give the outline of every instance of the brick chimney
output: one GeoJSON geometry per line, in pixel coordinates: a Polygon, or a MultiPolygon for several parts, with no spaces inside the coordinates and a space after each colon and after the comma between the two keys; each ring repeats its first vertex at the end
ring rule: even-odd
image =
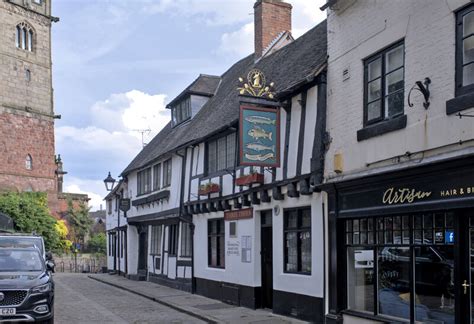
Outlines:
{"type": "Polygon", "coordinates": [[[257,0],[254,6],[255,34],[255,52],[256,58],[260,58],[262,56],[263,52],[271,43],[274,40],[283,32],[291,32],[291,16],[292,8],[291,4],[284,2],[281,0],[257,0]]]}

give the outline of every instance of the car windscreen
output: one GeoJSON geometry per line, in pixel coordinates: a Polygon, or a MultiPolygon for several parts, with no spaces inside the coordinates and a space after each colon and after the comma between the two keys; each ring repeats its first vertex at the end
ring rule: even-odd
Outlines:
{"type": "Polygon", "coordinates": [[[0,249],[0,272],[12,272],[35,271],[43,271],[43,263],[40,255],[37,250],[26,250],[4,249],[0,249]]]}
{"type": "Polygon", "coordinates": [[[41,237],[17,237],[1,236],[0,239],[0,248],[34,248],[39,250],[41,255],[45,254],[44,253],[43,248],[43,242],[41,237]]]}

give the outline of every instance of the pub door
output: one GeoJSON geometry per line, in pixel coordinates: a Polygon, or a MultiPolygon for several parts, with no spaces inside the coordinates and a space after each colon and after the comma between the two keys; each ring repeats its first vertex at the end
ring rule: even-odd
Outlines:
{"type": "Polygon", "coordinates": [[[138,274],[141,274],[146,275],[147,271],[148,248],[148,238],[147,231],[141,231],[139,235],[139,244],[138,265],[138,274]]]}
{"type": "Polygon", "coordinates": [[[262,285],[262,308],[266,308],[273,309],[273,261],[272,254],[273,256],[272,242],[273,244],[272,235],[272,211],[271,210],[267,211],[262,211],[261,214],[261,271],[262,279],[261,277],[262,285]]]}

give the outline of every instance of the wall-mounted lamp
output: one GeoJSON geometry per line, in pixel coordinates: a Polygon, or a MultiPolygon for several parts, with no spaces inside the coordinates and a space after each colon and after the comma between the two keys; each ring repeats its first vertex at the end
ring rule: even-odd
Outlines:
{"type": "Polygon", "coordinates": [[[414,86],[410,89],[408,97],[408,103],[409,107],[413,107],[413,105],[410,100],[411,94],[413,90],[417,90],[419,91],[423,94],[425,101],[423,104],[424,108],[427,109],[429,108],[430,102],[429,103],[430,93],[429,86],[431,83],[431,81],[429,77],[425,78],[424,82],[418,81],[416,81],[414,86]]]}
{"type": "Polygon", "coordinates": [[[104,183],[107,191],[112,191],[113,187],[115,183],[115,179],[111,177],[110,171],[106,179],[104,179],[104,183]]]}

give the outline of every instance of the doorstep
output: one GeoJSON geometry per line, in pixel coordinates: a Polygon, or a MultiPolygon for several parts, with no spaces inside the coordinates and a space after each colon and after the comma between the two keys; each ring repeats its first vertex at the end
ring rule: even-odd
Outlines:
{"type": "Polygon", "coordinates": [[[247,308],[229,305],[216,300],[164,286],[151,282],[135,281],[129,280],[123,277],[101,274],[88,275],[88,277],[103,283],[108,284],[152,300],[156,302],[210,323],[245,323],[274,324],[307,323],[302,321],[274,314],[269,310],[264,310],[260,309],[254,310],[247,308]]]}

